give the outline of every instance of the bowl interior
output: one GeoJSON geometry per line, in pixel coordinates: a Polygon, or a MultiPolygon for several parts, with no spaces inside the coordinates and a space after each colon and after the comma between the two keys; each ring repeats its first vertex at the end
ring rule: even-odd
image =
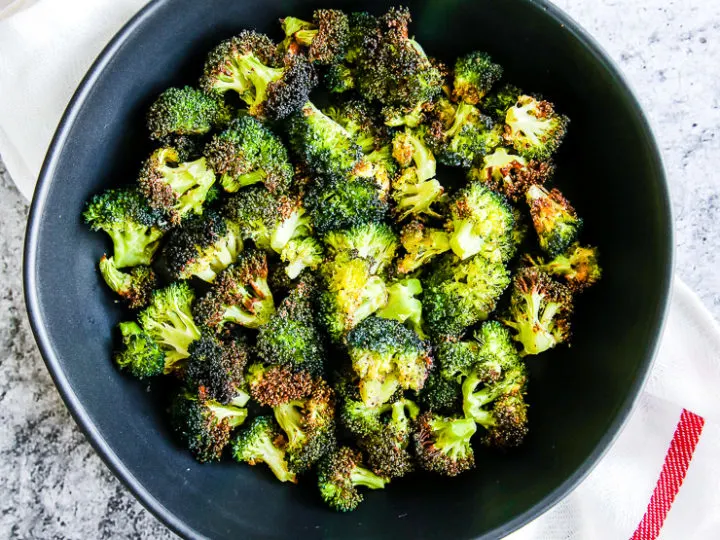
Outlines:
{"type": "MultiPolygon", "coordinates": [[[[46,360],[70,408],[104,458],[145,503],[178,533],[216,537],[359,537],[458,538],[507,533],[549,507],[582,478],[616,434],[647,372],[658,336],[667,295],[671,263],[669,212],[666,190],[657,151],[638,106],[615,71],[592,43],[554,8],[525,0],[439,0],[406,2],[414,15],[413,32],[429,54],[448,60],[473,49],[488,50],[506,69],[506,80],[549,97],[572,120],[568,138],[557,157],[557,183],[585,220],[584,241],[600,246],[605,278],[578,301],[573,345],[529,361],[532,374],[530,392],[531,430],[525,447],[506,456],[478,451],[476,471],[452,480],[424,475],[393,483],[386,491],[369,493],[364,504],[352,515],[333,514],[320,504],[312,478],[297,486],[280,485],[263,467],[238,466],[229,461],[205,466],[197,464],[166,432],[163,407],[146,386],[118,373],[110,360],[113,328],[123,315],[106,290],[96,270],[96,262],[109,247],[102,235],[90,233],[78,218],[87,197],[111,185],[132,181],[149,147],[144,128],[144,111],[158,93],[170,85],[195,84],[206,53],[214,44],[250,26],[279,37],[278,17],[290,14],[306,17],[323,2],[289,0],[217,0],[211,4],[189,0],[161,0],[148,7],[110,48],[79,92],[50,152],[31,214],[26,259],[27,296],[33,325],[46,360]]],[[[385,2],[335,2],[336,7],[382,12],[385,2]]]]}

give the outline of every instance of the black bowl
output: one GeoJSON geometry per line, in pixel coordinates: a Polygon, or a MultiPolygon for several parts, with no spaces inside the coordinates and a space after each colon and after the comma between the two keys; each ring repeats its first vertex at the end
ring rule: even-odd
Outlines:
{"type": "MultiPolygon", "coordinates": [[[[531,432],[522,450],[505,456],[479,451],[476,471],[452,480],[424,475],[393,483],[386,491],[369,493],[364,504],[352,515],[336,514],[321,506],[312,481],[296,486],[281,485],[262,467],[239,466],[231,462],[200,466],[167,434],[162,408],[144,386],[120,374],[109,359],[113,328],[122,316],[96,272],[98,258],[109,248],[102,235],[90,233],[79,218],[85,199],[112,184],[132,180],[148,148],[142,115],[153,98],[167,86],[196,82],[206,52],[217,42],[249,26],[279,37],[278,18],[290,14],[306,17],[324,2],[263,0],[160,0],[149,3],[112,41],[89,72],[69,106],[47,155],[30,213],[25,256],[25,283],[29,316],[43,356],[65,402],[99,454],[142,503],[179,534],[190,537],[490,538],[507,534],[547,510],[576,486],[608,448],[628,415],[649,370],[662,325],[671,275],[672,243],[668,195],[657,147],[637,102],[606,55],[573,21],[546,2],[526,0],[410,1],[417,38],[431,54],[447,60],[474,49],[487,50],[505,67],[507,80],[550,97],[572,120],[569,135],[557,158],[557,182],[585,219],[584,240],[600,246],[605,278],[579,301],[572,348],[563,348],[539,358],[531,358],[531,432]]],[[[388,3],[370,2],[335,2],[337,7],[381,12],[388,3]]]]}

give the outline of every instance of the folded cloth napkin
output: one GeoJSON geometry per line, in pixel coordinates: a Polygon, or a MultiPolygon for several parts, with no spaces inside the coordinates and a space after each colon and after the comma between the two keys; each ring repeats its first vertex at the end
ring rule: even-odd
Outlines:
{"type": "MultiPolygon", "coordinates": [[[[720,534],[720,462],[715,457],[720,449],[720,400],[716,399],[720,381],[720,328],[692,292],[676,279],[667,324],[653,372],[625,429],[600,463],[572,494],[533,522],[511,535],[512,540],[539,539],[666,539],[717,538],[720,534]]],[[[99,52],[117,30],[146,2],[142,0],[74,0],[72,4],[50,0],[21,0],[0,14],[0,154],[21,192],[30,199],[49,141],[76,86],[99,52]]]]}

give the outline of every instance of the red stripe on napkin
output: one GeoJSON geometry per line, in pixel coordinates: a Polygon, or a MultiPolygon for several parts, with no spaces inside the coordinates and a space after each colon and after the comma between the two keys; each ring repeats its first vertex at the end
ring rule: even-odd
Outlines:
{"type": "Polygon", "coordinates": [[[631,540],[655,540],[657,537],[676,496],[683,482],[705,422],[703,418],[689,411],[683,409],[680,419],[669,447],[661,473],[646,511],[631,540]]]}

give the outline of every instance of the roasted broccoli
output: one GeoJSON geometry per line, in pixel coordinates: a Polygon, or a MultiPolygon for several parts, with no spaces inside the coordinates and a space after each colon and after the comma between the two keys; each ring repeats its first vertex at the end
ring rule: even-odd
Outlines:
{"type": "Polygon", "coordinates": [[[397,221],[402,221],[410,216],[425,214],[432,217],[441,217],[431,206],[443,196],[444,188],[436,178],[424,181],[419,181],[416,167],[408,167],[392,182],[392,197],[395,204],[394,209],[397,221]]]}
{"type": "Polygon", "coordinates": [[[287,151],[281,140],[267,127],[251,116],[241,116],[230,124],[226,130],[214,136],[204,151],[208,161],[214,171],[218,174],[221,185],[227,192],[235,192],[244,187],[260,182],[273,193],[282,193],[287,191],[293,177],[293,168],[290,163],[287,151]]]}
{"type": "Polygon", "coordinates": [[[435,257],[450,250],[450,235],[445,231],[428,227],[418,221],[412,221],[403,227],[400,236],[401,244],[407,253],[398,260],[398,273],[405,274],[413,272],[422,266],[428,263],[435,257]]]}
{"type": "Polygon", "coordinates": [[[407,278],[396,282],[388,286],[388,300],[386,305],[375,314],[379,317],[396,320],[409,326],[420,338],[424,338],[425,334],[422,328],[423,323],[422,316],[422,303],[416,296],[421,295],[423,289],[420,280],[415,278],[407,278]]]}
{"type": "Polygon", "coordinates": [[[508,109],[505,118],[505,129],[504,138],[518,153],[527,159],[548,160],[561,144],[567,130],[568,118],[555,112],[552,104],[526,95],[522,95],[517,98],[517,103],[508,109]]]}
{"type": "Polygon", "coordinates": [[[454,98],[476,106],[489,91],[493,84],[501,78],[503,71],[501,66],[493,62],[489,54],[483,52],[475,51],[457,59],[454,67],[453,94],[454,98]]]}
{"type": "Polygon", "coordinates": [[[264,463],[268,466],[279,481],[297,483],[296,473],[290,471],[286,459],[285,449],[286,440],[282,432],[271,416],[257,416],[248,427],[241,430],[232,442],[232,455],[239,462],[243,462],[253,465],[264,463]]]}
{"type": "Polygon", "coordinates": [[[383,220],[387,212],[387,205],[380,197],[377,186],[370,179],[360,178],[347,180],[334,186],[314,186],[307,195],[306,203],[313,216],[315,229],[321,236],[331,231],[346,229],[370,223],[378,223],[383,220]]]}
{"type": "Polygon", "coordinates": [[[341,93],[348,92],[354,89],[356,85],[355,80],[355,76],[351,68],[341,63],[328,65],[323,77],[324,84],[327,90],[332,93],[341,93]]]}
{"type": "Polygon", "coordinates": [[[436,173],[436,161],[432,152],[427,146],[424,141],[424,131],[405,128],[405,130],[397,133],[393,139],[393,156],[402,167],[406,168],[413,165],[418,184],[435,177],[436,173]]]}
{"type": "Polygon", "coordinates": [[[100,261],[99,268],[102,276],[108,287],[123,299],[131,309],[138,309],[146,306],[150,299],[153,288],[154,289],[157,282],[154,271],[149,266],[136,266],[131,268],[129,272],[124,272],[118,269],[116,265],[113,257],[103,256],[100,261]]]}
{"type": "Polygon", "coordinates": [[[310,61],[323,65],[334,64],[342,60],[345,55],[350,32],[348,16],[340,10],[330,9],[319,9],[314,11],[312,24],[293,17],[289,17],[282,20],[282,26],[286,36],[292,42],[304,47],[308,47],[308,57],[310,61]]]}
{"type": "Polygon", "coordinates": [[[546,261],[543,257],[534,258],[526,255],[526,260],[532,265],[554,276],[564,278],[569,288],[575,292],[581,291],[597,282],[602,277],[602,270],[598,263],[597,247],[583,247],[576,243],[571,246],[566,252],[556,256],[546,261]]]}
{"type": "Polygon", "coordinates": [[[159,375],[165,371],[166,363],[165,355],[153,338],[149,335],[135,322],[123,322],[118,325],[122,335],[123,349],[114,356],[115,361],[119,368],[130,373],[134,377],[142,379],[159,375]]]}
{"type": "Polygon", "coordinates": [[[151,207],[138,189],[132,188],[111,189],[93,197],[87,204],[82,216],[93,231],[104,230],[113,241],[113,259],[117,268],[122,268],[140,265],[150,265],[167,225],[162,214],[151,207]]]}
{"type": "Polygon", "coordinates": [[[184,372],[185,383],[191,388],[204,387],[206,394],[209,398],[224,404],[230,403],[244,387],[244,372],[249,356],[249,347],[243,334],[235,333],[219,338],[213,334],[207,333],[191,344],[188,350],[189,355],[184,372]]]}
{"type": "Polygon", "coordinates": [[[161,140],[171,135],[201,135],[210,131],[213,127],[225,125],[232,119],[233,111],[222,100],[191,87],[186,86],[182,88],[170,88],[164,91],[151,106],[147,115],[147,126],[153,139],[161,140]]]}
{"type": "Polygon", "coordinates": [[[423,388],[419,393],[417,398],[419,403],[426,409],[435,413],[452,415],[462,412],[462,397],[461,384],[455,380],[448,380],[437,371],[433,371],[429,376],[423,388]]]}
{"type": "Polygon", "coordinates": [[[414,443],[415,451],[419,465],[426,470],[448,476],[455,476],[475,467],[474,453],[469,441],[477,430],[476,423],[472,418],[452,417],[446,417],[430,412],[425,412],[418,417],[417,424],[417,430],[414,436],[414,443]]]}
{"type": "Polygon", "coordinates": [[[530,186],[544,184],[554,171],[554,166],[549,162],[539,162],[535,160],[528,160],[518,155],[510,154],[506,148],[498,148],[491,154],[486,155],[468,171],[468,180],[472,182],[482,182],[494,191],[501,193],[516,202],[524,198],[530,186]]]}
{"type": "Polygon", "coordinates": [[[363,495],[356,488],[363,486],[372,489],[383,489],[389,480],[374,473],[364,466],[361,453],[348,447],[341,447],[324,457],[318,465],[317,471],[318,475],[318,485],[323,501],[335,510],[343,512],[355,510],[363,499],[363,495]]]}
{"type": "Polygon", "coordinates": [[[574,209],[557,188],[549,191],[538,185],[533,185],[528,189],[526,197],[534,227],[537,233],[540,247],[551,256],[559,255],[565,252],[577,239],[583,224],[582,219],[578,217],[574,209]]]}
{"type": "Polygon", "coordinates": [[[206,295],[198,301],[195,311],[199,321],[208,327],[220,331],[229,323],[236,324],[250,328],[258,328],[267,323],[275,311],[274,300],[270,289],[267,284],[268,267],[265,253],[251,248],[241,253],[236,263],[222,272],[206,295]]]}
{"type": "Polygon", "coordinates": [[[386,128],[380,122],[378,115],[369,103],[360,99],[347,99],[324,110],[325,114],[348,131],[353,141],[362,149],[363,154],[369,154],[390,142],[386,128]]]}
{"type": "Polygon", "coordinates": [[[568,340],[570,336],[570,318],[573,308],[571,291],[564,285],[555,281],[547,274],[538,268],[532,267],[520,270],[514,277],[510,308],[503,321],[506,325],[515,330],[514,338],[523,348],[521,354],[526,355],[538,354],[568,340]]]}
{"type": "Polygon", "coordinates": [[[352,362],[353,368],[360,378],[359,388],[363,402],[371,407],[386,403],[399,388],[418,391],[422,388],[432,364],[432,359],[426,347],[416,334],[397,321],[378,317],[368,317],[348,333],[347,339],[348,351],[352,362]]]}
{"type": "Polygon", "coordinates": [[[292,238],[281,251],[281,260],[286,264],[285,271],[288,277],[292,280],[296,279],[305,269],[316,270],[322,263],[324,255],[323,248],[319,241],[315,238],[311,236],[292,238]]]}
{"type": "Polygon", "coordinates": [[[496,121],[504,123],[506,116],[508,110],[518,103],[518,97],[524,94],[520,89],[510,84],[506,84],[493,91],[484,98],[480,104],[481,111],[490,116],[496,121]]]}
{"type": "Polygon", "coordinates": [[[398,245],[398,241],[393,229],[383,223],[369,223],[342,230],[334,230],[325,235],[323,239],[329,256],[334,258],[340,253],[346,252],[358,257],[365,259],[370,262],[370,273],[379,274],[388,267],[394,258],[398,245]]]}

